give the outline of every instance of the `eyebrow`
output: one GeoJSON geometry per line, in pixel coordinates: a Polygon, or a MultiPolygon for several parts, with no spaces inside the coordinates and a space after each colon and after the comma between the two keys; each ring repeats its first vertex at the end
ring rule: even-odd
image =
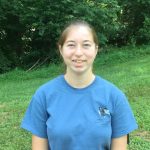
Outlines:
{"type": "Polygon", "coordinates": [[[75,43],[75,41],[71,40],[65,42],[67,43],[71,42],[75,43]]]}
{"type": "MultiPolygon", "coordinates": [[[[71,42],[75,43],[76,42],[72,40],[68,40],[68,41],[65,42],[67,43],[71,42]]],[[[92,43],[93,42],[89,40],[85,40],[82,42],[88,42],[92,43]]]]}
{"type": "Polygon", "coordinates": [[[82,42],[92,42],[89,40],[85,40],[82,42]]]}

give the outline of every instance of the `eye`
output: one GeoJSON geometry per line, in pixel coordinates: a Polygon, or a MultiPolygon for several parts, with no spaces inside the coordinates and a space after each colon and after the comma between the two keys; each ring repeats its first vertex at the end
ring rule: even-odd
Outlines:
{"type": "Polygon", "coordinates": [[[91,46],[91,44],[87,43],[83,44],[83,47],[86,48],[90,48],[91,46]]]}
{"type": "Polygon", "coordinates": [[[67,44],[67,48],[68,47],[72,48],[75,47],[75,44],[67,44]]]}

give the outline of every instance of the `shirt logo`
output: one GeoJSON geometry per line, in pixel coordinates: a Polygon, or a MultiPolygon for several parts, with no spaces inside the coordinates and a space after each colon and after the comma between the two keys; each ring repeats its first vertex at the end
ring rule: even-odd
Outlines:
{"type": "Polygon", "coordinates": [[[110,115],[110,113],[108,109],[104,107],[99,107],[99,111],[98,111],[101,116],[103,116],[110,115]]]}

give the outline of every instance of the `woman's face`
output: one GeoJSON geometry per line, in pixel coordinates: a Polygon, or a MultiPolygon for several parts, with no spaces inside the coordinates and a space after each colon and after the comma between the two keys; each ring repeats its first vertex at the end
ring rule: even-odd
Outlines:
{"type": "Polygon", "coordinates": [[[63,46],[59,46],[60,52],[62,56],[67,67],[67,72],[70,72],[79,74],[88,72],[92,72],[92,68],[93,62],[96,56],[98,48],[94,42],[93,37],[93,36],[90,29],[88,27],[84,26],[71,26],[68,30],[67,36],[63,46]]]}

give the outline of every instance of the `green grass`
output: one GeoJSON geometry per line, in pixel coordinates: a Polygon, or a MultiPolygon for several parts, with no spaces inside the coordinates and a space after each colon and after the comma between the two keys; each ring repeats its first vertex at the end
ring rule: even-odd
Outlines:
{"type": "MultiPolygon", "coordinates": [[[[128,98],[135,115],[137,121],[139,126],[139,129],[133,132],[130,136],[130,143],[129,150],[149,150],[150,146],[150,108],[149,104],[150,96],[150,46],[144,46],[142,47],[127,47],[119,49],[113,49],[108,53],[103,52],[99,54],[94,65],[94,69],[95,73],[112,82],[125,92],[128,98]]],[[[62,65],[57,66],[52,64],[47,68],[42,68],[38,70],[27,72],[20,70],[15,70],[11,72],[4,74],[0,75],[0,115],[1,113],[0,122],[0,150],[29,150],[31,146],[31,134],[20,129],[20,124],[25,111],[28,105],[32,95],[37,88],[42,84],[55,77],[63,72],[62,65]]]]}

